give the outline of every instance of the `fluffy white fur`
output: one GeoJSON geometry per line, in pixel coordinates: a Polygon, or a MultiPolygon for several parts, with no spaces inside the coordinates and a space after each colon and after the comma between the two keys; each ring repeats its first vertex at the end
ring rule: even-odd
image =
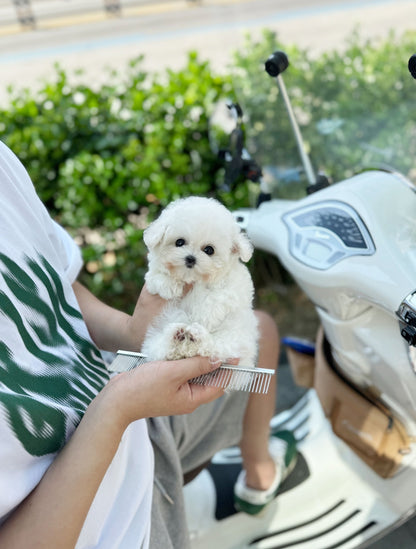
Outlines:
{"type": "Polygon", "coordinates": [[[172,202],[144,232],[144,241],[148,248],[148,271],[145,277],[148,290],[168,300],[167,306],[149,329],[142,348],[143,353],[155,360],[183,358],[198,355],[218,358],[222,361],[239,356],[241,366],[253,366],[256,358],[258,333],[256,318],[252,308],[253,286],[250,274],[243,262],[247,262],[252,254],[252,245],[241,231],[232,214],[217,200],[199,197],[190,197],[172,202]],[[192,289],[183,296],[185,284],[192,285],[192,289]]]}

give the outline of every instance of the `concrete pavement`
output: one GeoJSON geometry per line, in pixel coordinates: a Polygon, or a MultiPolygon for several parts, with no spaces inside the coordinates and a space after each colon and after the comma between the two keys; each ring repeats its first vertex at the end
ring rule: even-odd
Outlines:
{"type": "MultiPolygon", "coordinates": [[[[105,8],[106,4],[110,5],[110,1],[96,0],[30,0],[27,5],[16,7],[11,0],[0,0],[0,36],[15,34],[29,30],[42,30],[74,26],[100,22],[108,20],[111,15],[105,8]],[[32,14],[36,24],[26,26],[19,23],[19,11],[32,14]]],[[[161,13],[186,9],[196,5],[192,0],[115,0],[111,4],[115,6],[120,5],[120,16],[125,17],[145,16],[150,14],[161,13]]]]}
{"type": "Polygon", "coordinates": [[[275,1],[271,0],[206,0],[192,7],[184,0],[147,3],[148,12],[116,18],[106,18],[100,21],[88,20],[74,24],[63,24],[41,29],[0,37],[0,69],[2,76],[0,91],[0,103],[6,100],[5,85],[37,87],[40,80],[49,79],[54,73],[53,65],[56,61],[71,74],[81,67],[88,74],[88,80],[98,84],[109,77],[104,67],[121,69],[132,58],[144,53],[143,69],[148,70],[161,70],[168,66],[174,70],[182,67],[190,50],[198,50],[201,58],[210,60],[214,69],[220,71],[226,70],[232,59],[231,53],[243,45],[245,34],[259,35],[265,27],[277,32],[281,41],[288,44],[295,43],[314,52],[341,47],[346,37],[358,26],[363,38],[386,37],[390,29],[400,34],[406,30],[416,30],[416,2],[412,0],[347,0],[339,2],[316,0],[275,1]]]}

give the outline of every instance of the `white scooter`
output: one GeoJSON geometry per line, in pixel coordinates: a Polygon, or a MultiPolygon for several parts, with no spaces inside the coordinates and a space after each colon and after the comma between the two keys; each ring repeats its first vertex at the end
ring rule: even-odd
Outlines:
{"type": "MultiPolygon", "coordinates": [[[[268,548],[321,549],[368,547],[409,519],[416,511],[416,351],[413,346],[416,342],[416,187],[401,174],[384,171],[368,171],[333,185],[317,180],[305,149],[281,75],[289,63],[283,52],[275,52],[266,63],[266,71],[276,79],[290,117],[311,192],[300,201],[271,199],[266,188],[262,187],[263,202],[256,208],[234,212],[236,217],[256,247],[276,256],[316,307],[322,329],[313,348],[302,341],[286,341],[296,378],[309,387],[302,398],[291,408],[273,418],[271,430],[290,429],[297,437],[300,456],[295,470],[282,486],[281,492],[259,517],[235,512],[232,503],[232,488],[240,467],[239,449],[231,448],[214,456],[211,466],[184,488],[191,535],[194,549],[264,549],[268,548]]],[[[240,146],[240,164],[250,162],[240,146]]]]}

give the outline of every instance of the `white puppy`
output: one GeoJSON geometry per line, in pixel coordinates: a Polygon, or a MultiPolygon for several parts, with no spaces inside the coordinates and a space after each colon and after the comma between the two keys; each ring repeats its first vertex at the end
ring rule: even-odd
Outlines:
{"type": "Polygon", "coordinates": [[[143,353],[154,360],[167,359],[173,360],[198,355],[216,358],[223,362],[230,358],[239,357],[241,366],[254,366],[257,352],[257,321],[252,308],[253,286],[250,274],[243,262],[247,262],[252,254],[252,245],[240,229],[232,214],[217,200],[199,197],[190,197],[172,202],[144,232],[144,241],[148,249],[148,271],[145,278],[149,292],[160,295],[169,301],[162,313],[148,330],[142,349],[143,353]],[[192,288],[186,293],[185,286],[192,288]]]}

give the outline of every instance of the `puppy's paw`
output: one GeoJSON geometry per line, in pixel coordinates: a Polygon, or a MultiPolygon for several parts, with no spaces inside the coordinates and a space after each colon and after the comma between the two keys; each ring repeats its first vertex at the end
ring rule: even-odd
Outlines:
{"type": "Polygon", "coordinates": [[[171,300],[175,298],[181,297],[183,292],[183,284],[179,283],[176,283],[170,279],[164,276],[160,275],[149,276],[146,274],[145,278],[147,290],[152,294],[157,294],[161,297],[166,300],[171,300]]]}
{"type": "Polygon", "coordinates": [[[205,327],[198,323],[193,323],[186,328],[190,338],[192,335],[193,341],[198,342],[203,342],[209,335],[209,333],[205,327]]]}
{"type": "Polygon", "coordinates": [[[182,341],[186,341],[197,344],[203,342],[209,335],[207,330],[201,325],[197,323],[192,323],[192,324],[181,327],[178,334],[178,338],[182,340],[182,341]]]}
{"type": "Polygon", "coordinates": [[[188,340],[191,342],[195,342],[196,340],[193,334],[188,330],[190,329],[186,327],[182,327],[177,330],[173,336],[175,341],[180,342],[186,342],[184,341],[188,340]]]}
{"type": "Polygon", "coordinates": [[[204,340],[208,336],[208,332],[201,325],[194,323],[189,325],[180,323],[177,323],[171,327],[171,343],[169,352],[167,358],[170,360],[195,356],[202,353],[205,347],[204,340]]]}

